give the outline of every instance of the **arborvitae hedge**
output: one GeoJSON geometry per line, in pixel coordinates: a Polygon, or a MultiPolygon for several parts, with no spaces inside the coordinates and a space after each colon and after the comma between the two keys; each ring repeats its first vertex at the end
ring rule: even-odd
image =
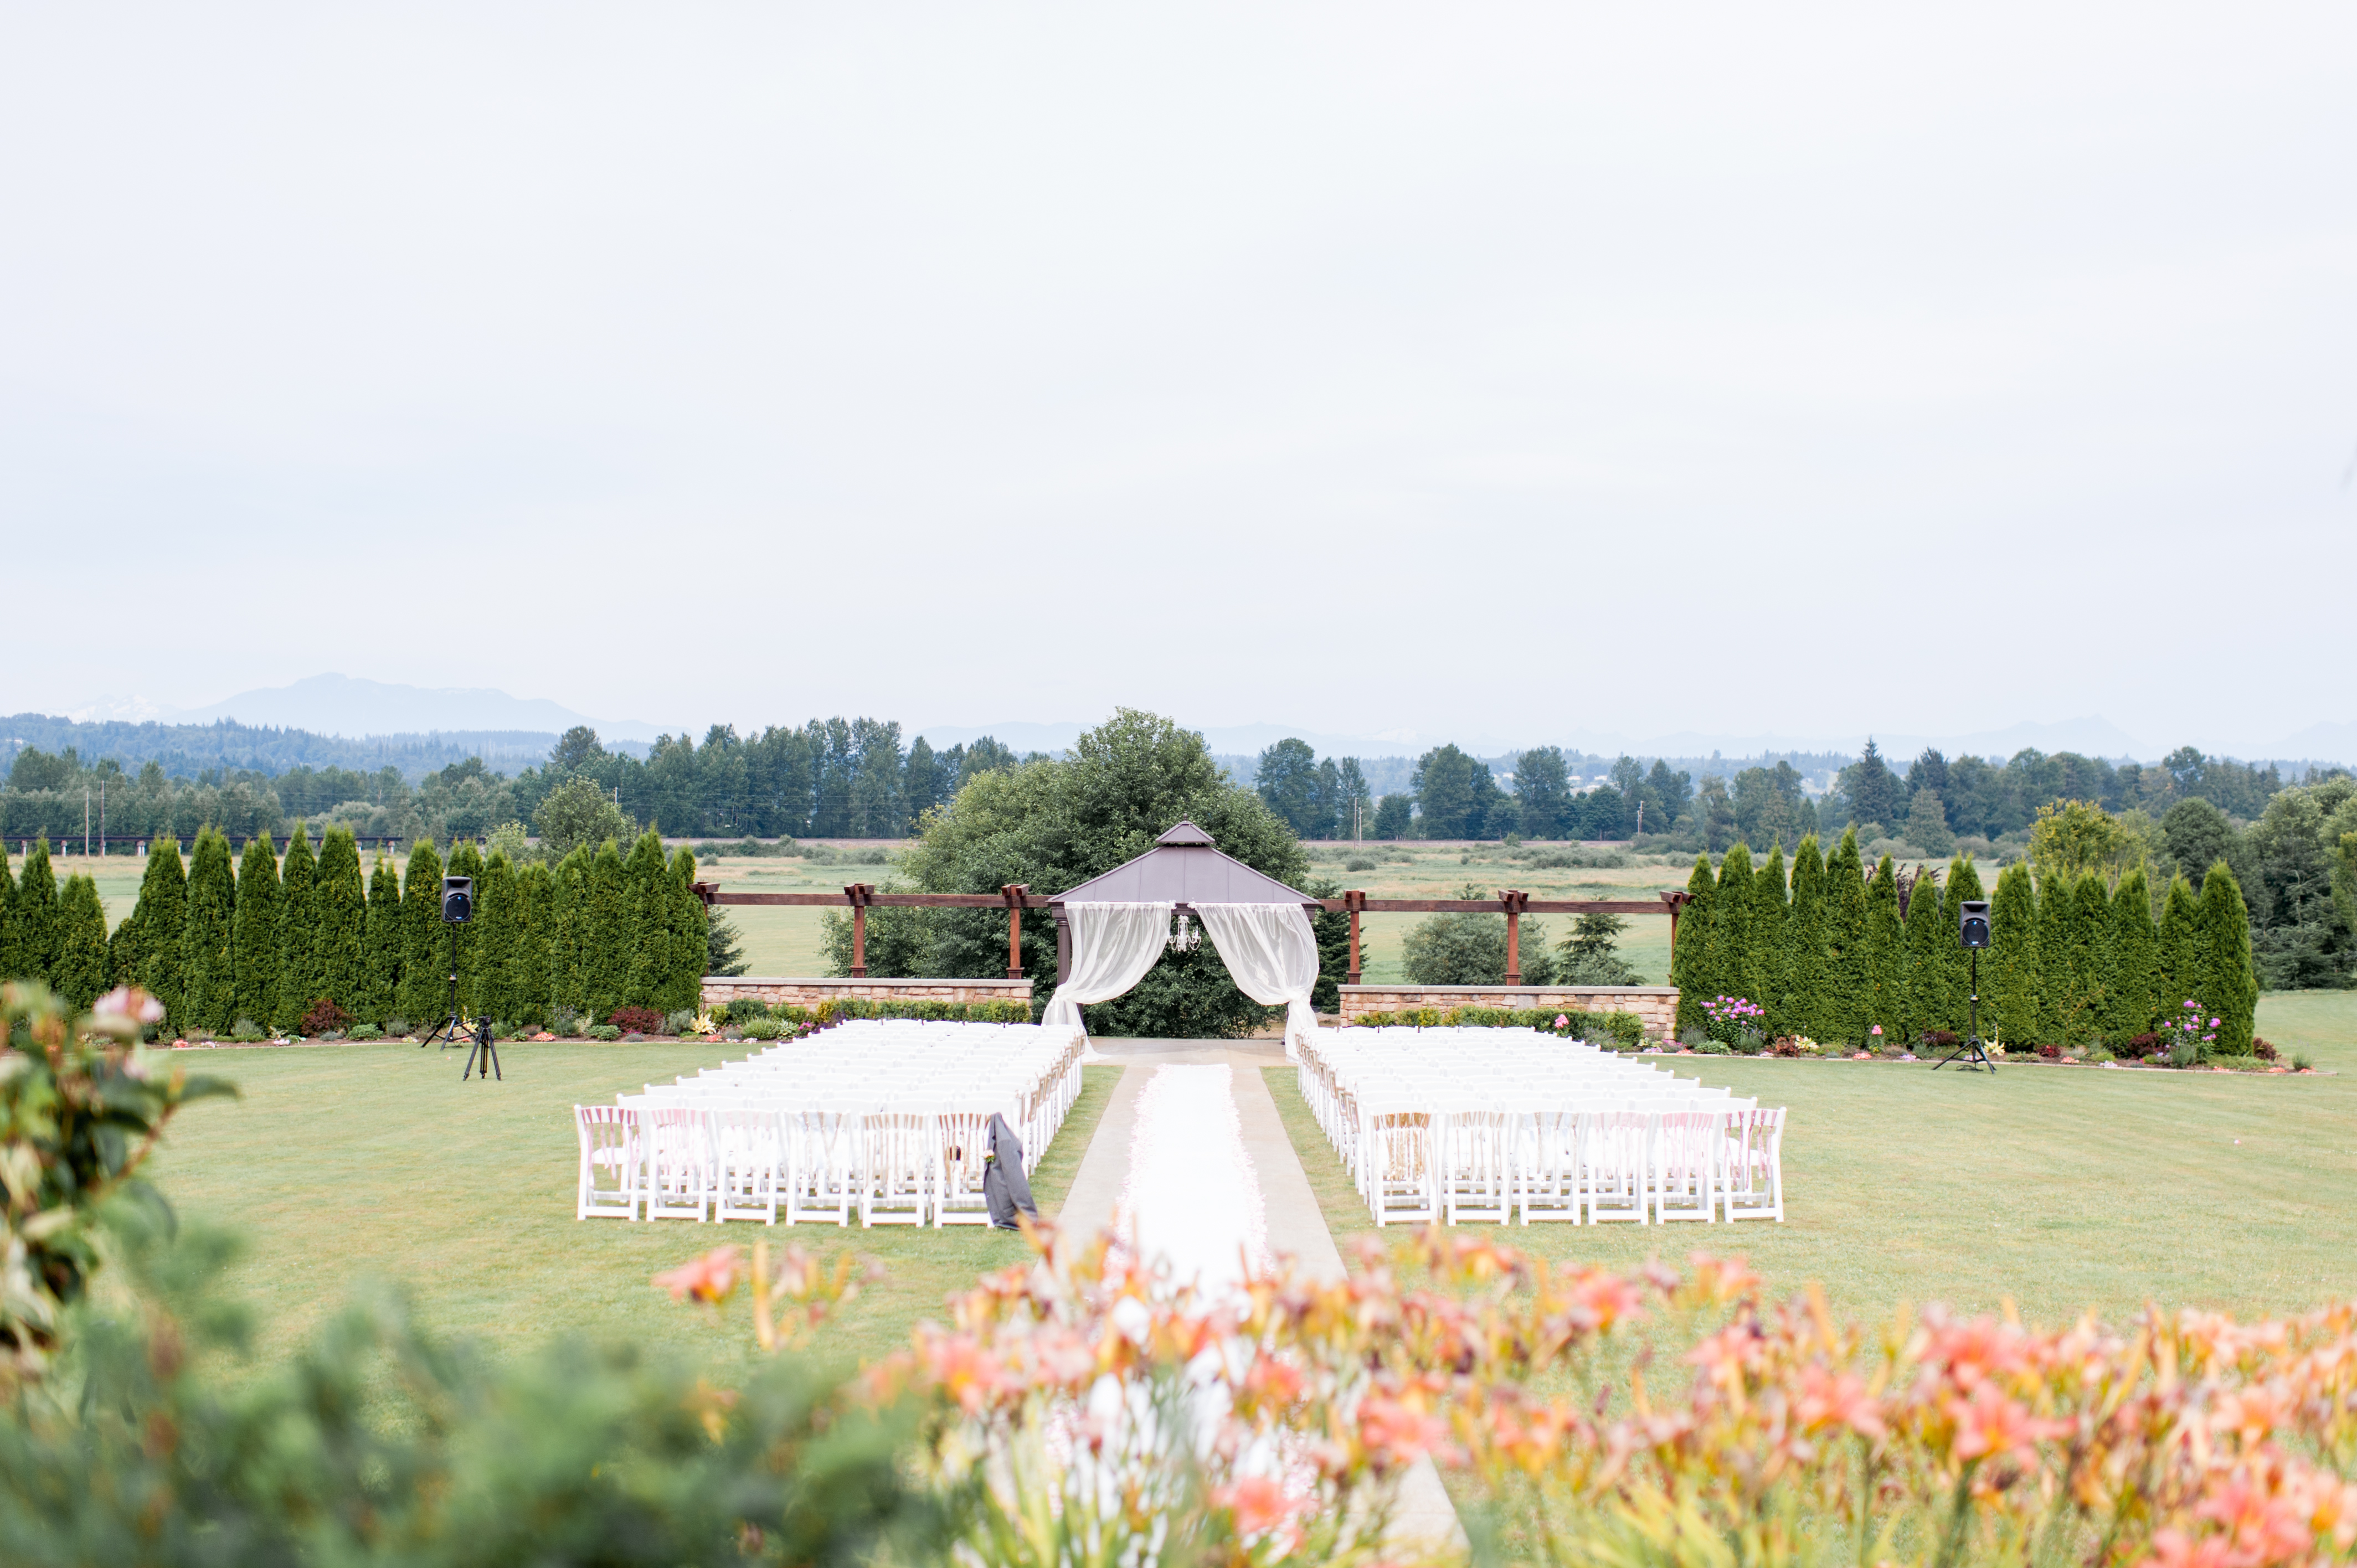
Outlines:
{"type": "Polygon", "coordinates": [[[180,960],[182,1002],[174,1024],[184,1033],[226,1034],[233,1022],[236,999],[234,949],[235,887],[231,846],[225,834],[209,827],[199,833],[189,864],[180,960]]]}
{"type": "Polygon", "coordinates": [[[1786,957],[1788,906],[1786,875],[1781,844],[1772,843],[1766,861],[1752,879],[1751,906],[1748,929],[1750,982],[1759,988],[1752,996],[1766,1011],[1770,1034],[1787,1032],[1783,1022],[1788,984],[1786,957]]]}
{"type": "Polygon", "coordinates": [[[693,890],[696,868],[694,852],[683,845],[672,855],[670,896],[673,911],[673,942],[671,971],[660,1004],[666,1013],[698,1008],[702,1000],[702,980],[708,960],[708,913],[693,890]]]}
{"type": "Polygon", "coordinates": [[[447,1014],[447,941],[440,917],[440,881],[443,875],[442,860],[431,842],[421,841],[413,847],[404,881],[404,956],[395,1010],[420,1034],[441,1026],[447,1014]]]}
{"type": "Polygon", "coordinates": [[[1986,897],[1975,864],[1960,854],[1952,859],[1947,871],[1942,903],[1945,939],[1940,945],[1942,985],[1934,999],[1934,1026],[1963,1035],[1970,1026],[1969,1006],[1971,954],[1961,946],[1960,932],[1963,902],[1986,897]]]}
{"type": "Polygon", "coordinates": [[[106,989],[107,929],[103,907],[92,878],[82,874],[69,878],[59,900],[58,961],[48,980],[54,991],[77,1011],[88,1009],[106,989]]]}
{"type": "Polygon", "coordinates": [[[393,1015],[405,943],[405,921],[398,874],[390,858],[380,851],[371,872],[365,930],[365,987],[361,1003],[355,1010],[359,1021],[379,1027],[393,1015]]]}
{"type": "Polygon", "coordinates": [[[475,933],[472,947],[473,974],[466,990],[479,1015],[511,1023],[522,1017],[522,997],[514,988],[511,972],[517,949],[530,938],[518,901],[512,865],[505,853],[494,853],[485,864],[477,884],[475,933]]]}
{"type": "Polygon", "coordinates": [[[2141,865],[2126,872],[2113,897],[2109,910],[2110,982],[2107,987],[2104,1034],[2113,1042],[2126,1041],[2152,1029],[2159,1007],[2157,930],[2152,918],[2148,884],[2141,865]]]}
{"type": "Polygon", "coordinates": [[[1824,1015],[1823,973],[1824,941],[1824,869],[1817,839],[1812,833],[1802,838],[1794,857],[1792,902],[1786,923],[1786,972],[1788,979],[1785,1012],[1778,1026],[1781,1032],[1827,1037],[1824,1015]]]}
{"type": "Polygon", "coordinates": [[[2023,1047],[2040,1039],[2040,918],[2034,884],[2026,865],[2017,862],[2001,873],[1991,911],[1991,946],[1982,956],[1981,972],[1986,1026],[2000,1043],[2023,1047]]]}
{"type": "Polygon", "coordinates": [[[589,867],[582,933],[583,991],[589,1012],[596,1021],[603,1024],[616,1008],[626,1004],[632,956],[628,948],[633,934],[623,862],[614,840],[608,839],[599,847],[589,867]]]}
{"type": "Polygon", "coordinates": [[[2158,967],[2161,980],[2156,1017],[2174,1018],[2186,999],[2194,999],[2205,978],[2199,939],[2200,918],[2198,897],[2190,883],[2180,872],[2173,876],[2167,891],[2157,933],[2158,967]]]}
{"type": "Polygon", "coordinates": [[[323,842],[314,894],[315,929],[312,971],[317,988],[314,997],[329,999],[356,1017],[368,989],[365,940],[366,897],[355,837],[349,826],[339,824],[328,831],[323,842]]]}
{"type": "Polygon", "coordinates": [[[2244,1055],[2251,1053],[2258,990],[2252,955],[2247,908],[2236,881],[2222,859],[2206,873],[2200,897],[2199,948],[2202,972],[2202,988],[2191,994],[2221,1020],[2214,1049],[2224,1055],[2244,1055]]]}
{"type": "Polygon", "coordinates": [[[280,963],[275,1021],[279,1028],[291,1032],[298,1028],[312,998],[318,994],[316,982],[314,929],[317,864],[305,822],[296,822],[284,860],[280,905],[280,963]]]}
{"type": "Polygon", "coordinates": [[[1749,932],[1753,875],[1748,846],[1738,843],[1725,852],[1715,893],[1712,920],[1712,967],[1717,993],[1758,1002],[1757,984],[1751,971],[1749,932]]]}
{"type": "Polygon", "coordinates": [[[1885,1041],[1903,1039],[1906,1026],[1907,954],[1900,913],[1894,861],[1885,854],[1866,889],[1865,967],[1869,987],[1866,1021],[1869,1032],[1878,1026],[1885,1041]]]}
{"type": "Polygon", "coordinates": [[[152,842],[138,899],[132,915],[119,927],[111,944],[110,967],[115,984],[136,984],[163,1004],[168,1013],[178,1004],[180,940],[186,908],[186,877],[177,838],[160,835],[152,842]]]}
{"type": "Polygon", "coordinates": [[[18,880],[13,918],[15,965],[24,977],[46,982],[56,968],[60,950],[59,892],[50,862],[48,840],[44,836],[36,839],[18,880]]]}
{"type": "Polygon", "coordinates": [[[282,961],[280,917],[281,889],[277,860],[270,837],[257,833],[248,838],[239,866],[236,886],[234,938],[235,998],[231,1022],[243,1018],[265,1029],[272,1024],[278,997],[282,961]]]}
{"type": "Polygon", "coordinates": [[[1854,830],[1846,830],[1826,866],[1826,904],[1824,961],[1825,987],[1819,1015],[1827,1021],[1824,1032],[1815,1036],[1824,1042],[1856,1043],[1865,1038],[1871,990],[1866,942],[1867,912],[1865,871],[1854,830]]]}
{"type": "Polygon", "coordinates": [[[0,980],[30,978],[24,969],[19,957],[16,918],[16,885],[5,843],[0,843],[0,980]]]}
{"type": "MultiPolygon", "coordinates": [[[[457,929],[460,1012],[470,1020],[482,1012],[478,983],[482,971],[482,930],[480,923],[480,900],[485,865],[475,843],[462,841],[454,844],[443,875],[470,877],[475,883],[476,916],[457,929]]],[[[444,951],[446,963],[448,950],[446,933],[444,951]]]]}
{"type": "Polygon", "coordinates": [[[1928,876],[1920,875],[1910,888],[1903,917],[1906,975],[1901,1042],[1919,1041],[1927,1031],[1940,1026],[1944,993],[1942,941],[1953,939],[1944,926],[1942,891],[1928,876]]]}
{"type": "Polygon", "coordinates": [[[519,904],[527,937],[511,950],[510,989],[525,1010],[514,1022],[544,1024],[553,1022],[555,1001],[557,923],[556,883],[553,868],[540,862],[523,865],[517,874],[519,904]]]}
{"type": "Polygon", "coordinates": [[[591,852],[585,846],[575,848],[553,872],[549,991],[554,1008],[586,1015],[589,1007],[587,985],[587,968],[584,959],[589,908],[587,894],[591,852]]]}
{"type": "Polygon", "coordinates": [[[1679,1032],[1706,1026],[1706,1004],[1721,993],[1714,971],[1713,913],[1717,883],[1706,854],[1698,854],[1687,886],[1689,898],[1678,921],[1672,960],[1673,983],[1679,991],[1676,1022],[1679,1032]]]}

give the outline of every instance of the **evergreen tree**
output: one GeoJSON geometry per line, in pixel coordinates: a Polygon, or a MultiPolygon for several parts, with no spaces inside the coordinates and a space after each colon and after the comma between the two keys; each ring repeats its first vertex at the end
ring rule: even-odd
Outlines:
{"type": "Polygon", "coordinates": [[[1972,955],[1961,946],[1960,932],[1963,902],[1982,900],[1986,897],[1975,865],[1969,858],[1959,854],[1950,862],[1941,906],[1944,932],[1940,946],[1944,980],[1939,1001],[1943,1014],[1933,1026],[1964,1036],[1970,1028],[1969,1004],[1972,955]]]}
{"type": "Polygon", "coordinates": [[[1942,1020],[1947,1015],[1946,971],[1943,943],[1955,940],[1946,927],[1941,889],[1926,875],[1920,873],[1910,890],[1903,918],[1907,952],[1903,1044],[1911,1051],[1919,1047],[1929,1031],[1945,1026],[1942,1020]]]}
{"type": "Polygon", "coordinates": [[[280,899],[280,969],[275,1009],[277,1027],[290,1035],[298,1029],[311,1002],[320,994],[317,985],[315,933],[317,863],[305,822],[296,822],[283,863],[280,899]]]}
{"type": "Polygon", "coordinates": [[[588,868],[586,911],[581,931],[581,961],[585,999],[593,1022],[607,1023],[615,1009],[626,1004],[630,958],[628,949],[630,923],[623,862],[615,841],[609,838],[599,847],[588,868]]]}
{"type": "Polygon", "coordinates": [[[236,884],[234,938],[234,1002],[231,1023],[243,1019],[266,1029],[275,1015],[282,963],[280,913],[281,889],[275,849],[268,834],[250,835],[240,863],[236,884]]]}
{"type": "Polygon", "coordinates": [[[471,841],[455,842],[444,875],[471,877],[475,886],[475,918],[457,927],[460,1011],[469,1020],[483,1015],[479,983],[481,972],[480,899],[485,865],[477,845],[471,841]]]}
{"type": "Polygon", "coordinates": [[[1904,1040],[1906,1025],[1905,985],[1908,956],[1900,912],[1895,865],[1890,854],[1883,854],[1866,890],[1865,955],[1864,970],[1868,983],[1867,1025],[1880,1027],[1884,1042],[1904,1040]]]}
{"type": "Polygon", "coordinates": [[[672,864],[672,897],[676,913],[674,924],[674,956],[672,989],[662,1004],[666,1013],[700,1008],[709,950],[708,910],[693,890],[697,867],[693,852],[683,845],[673,854],[672,864]]]}
{"type": "Polygon", "coordinates": [[[441,1025],[447,1015],[447,946],[440,917],[441,860],[430,840],[420,838],[413,847],[404,880],[404,941],[402,981],[398,991],[397,1010],[420,1036],[441,1025]]]}
{"type": "Polygon", "coordinates": [[[2158,1008],[2158,937],[2151,913],[2149,889],[2142,865],[2130,866],[2112,898],[2109,916],[2112,975],[2104,1029],[2106,1043],[2116,1052],[2125,1051],[2128,1041],[2153,1029],[2158,1008]]]}
{"type": "Polygon", "coordinates": [[[168,1028],[178,1021],[180,937],[186,912],[186,875],[177,839],[165,834],[153,839],[133,918],[125,922],[113,952],[112,967],[117,984],[135,984],[167,1007],[168,1028]]]}
{"type": "Polygon", "coordinates": [[[627,935],[619,957],[624,964],[623,1004],[655,1007],[665,992],[673,961],[672,941],[673,914],[667,861],[658,834],[651,829],[637,840],[623,865],[623,891],[627,935]]]}
{"type": "Polygon", "coordinates": [[[1866,944],[1867,910],[1865,872],[1855,830],[1846,830],[1826,865],[1825,950],[1829,999],[1824,1013],[1827,1032],[1819,1037],[1829,1043],[1854,1044],[1865,1036],[1873,991],[1866,944]]]}
{"type": "Polygon", "coordinates": [[[1824,983],[1824,869],[1816,835],[1804,834],[1795,851],[1791,908],[1787,916],[1784,962],[1787,985],[1783,1029],[1817,1037],[1825,1037],[1829,1002],[1824,983]]]}
{"type": "Polygon", "coordinates": [[[1759,1002],[1759,990],[1750,961],[1749,920],[1754,876],[1747,844],[1738,843],[1728,849],[1723,860],[1714,897],[1711,967],[1720,993],[1759,1002]]]}
{"type": "Polygon", "coordinates": [[[1713,972],[1712,917],[1717,884],[1706,854],[1698,854],[1687,886],[1689,898],[1674,928],[1671,978],[1679,993],[1675,1024],[1679,1032],[1707,1026],[1706,1004],[1721,993],[1713,972]]]}
{"type": "Polygon", "coordinates": [[[380,1027],[393,1015],[404,948],[405,917],[401,897],[399,875],[389,857],[380,851],[371,872],[365,926],[365,984],[361,1002],[355,1009],[358,1021],[380,1027]]]}
{"type": "Polygon", "coordinates": [[[503,852],[495,851],[486,862],[477,886],[472,995],[480,1015],[503,1025],[513,1025],[523,1016],[519,998],[511,988],[511,958],[522,923],[512,865],[503,852]]]}
{"type": "Polygon", "coordinates": [[[2093,871],[2082,874],[2072,892],[2078,907],[2073,924],[2080,942],[2074,952],[2074,985],[2080,1000],[2078,1021],[2066,1043],[2083,1048],[2101,1034],[2111,1013],[2113,955],[2109,897],[2101,876],[2093,871]]]}
{"type": "Polygon", "coordinates": [[[2034,1046],[2040,1035],[2040,960],[2042,953],[2042,925],[2034,885],[2026,863],[2016,860],[2000,875],[1991,914],[1991,944],[1984,957],[1982,978],[1986,1026],[1999,1042],[2018,1050],[2034,1046]]]}
{"type": "Polygon", "coordinates": [[[232,1023],[236,999],[234,948],[234,877],[230,843],[225,834],[208,827],[197,838],[189,864],[180,962],[183,990],[182,1027],[186,1032],[214,1036],[227,1032],[232,1023]]]}
{"type": "Polygon", "coordinates": [[[1780,843],[1771,843],[1767,858],[1752,877],[1750,915],[1748,924],[1749,970],[1758,989],[1753,998],[1766,1010],[1765,1025],[1770,1037],[1790,1032],[1786,1018],[1785,927],[1789,911],[1783,852],[1780,843]]]}
{"type": "Polygon", "coordinates": [[[587,969],[583,957],[590,916],[589,871],[593,857],[585,845],[569,854],[552,874],[552,917],[549,947],[549,992],[552,1012],[562,1009],[586,1016],[589,1004],[587,969]]]}
{"type": "Polygon", "coordinates": [[[2201,950],[2199,898],[2181,871],[2171,877],[2157,933],[2158,966],[2163,980],[2157,1012],[2158,1018],[2172,1020],[2182,1015],[2184,1001],[2194,1000],[2206,1008],[2214,1004],[2197,994],[2207,978],[2201,950]]]}
{"type": "Polygon", "coordinates": [[[59,955],[50,981],[53,989],[75,1012],[86,1011],[105,990],[108,932],[104,909],[93,879],[84,874],[69,877],[59,905],[59,955]]]}
{"type": "Polygon", "coordinates": [[[60,956],[61,932],[58,888],[50,861],[48,842],[45,835],[36,839],[18,880],[14,915],[14,954],[20,977],[50,983],[60,956]]]}
{"type": "Polygon", "coordinates": [[[339,824],[328,832],[322,843],[313,894],[315,938],[311,968],[317,986],[317,995],[331,1000],[355,1016],[368,987],[365,941],[366,897],[355,837],[349,826],[339,824]]]}
{"type": "Polygon", "coordinates": [[[2240,1056],[2251,1053],[2258,988],[2253,958],[2248,911],[2239,886],[2225,860],[2215,862],[2204,876],[2201,892],[2197,946],[2206,990],[2194,993],[2220,1022],[2214,1049],[2221,1055],[2240,1056]]]}
{"type": "Polygon", "coordinates": [[[19,955],[16,909],[17,887],[5,843],[0,843],[0,981],[27,978],[19,955]]]}
{"type": "Polygon", "coordinates": [[[556,882],[551,867],[540,862],[529,862],[517,872],[520,918],[517,940],[510,947],[508,989],[521,1009],[519,1023],[545,1025],[553,1021],[554,978],[553,951],[556,909],[556,882]]]}

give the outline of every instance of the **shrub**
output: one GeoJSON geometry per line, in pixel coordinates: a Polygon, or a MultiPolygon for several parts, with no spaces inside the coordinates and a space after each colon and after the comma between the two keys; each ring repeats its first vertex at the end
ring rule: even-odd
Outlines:
{"type": "Polygon", "coordinates": [[[231,1033],[231,1039],[240,1043],[256,1043],[268,1037],[265,1031],[247,1017],[240,1017],[233,1023],[231,1033]]]}
{"type": "Polygon", "coordinates": [[[584,1032],[588,1038],[607,1042],[616,1041],[621,1037],[623,1031],[613,1025],[592,1025],[584,1032]]]}
{"type": "Polygon", "coordinates": [[[577,1010],[561,1006],[554,1010],[552,1025],[552,1032],[561,1037],[581,1037],[585,1028],[585,1018],[577,1010]]]}
{"type": "Polygon", "coordinates": [[[1373,859],[1364,856],[1353,856],[1345,862],[1345,869],[1351,872],[1365,872],[1376,869],[1376,863],[1373,859]]]}
{"type": "Polygon", "coordinates": [[[374,1040],[383,1037],[382,1032],[371,1026],[364,1025],[355,1025],[345,1033],[346,1039],[357,1041],[374,1040]]]}
{"type": "Polygon", "coordinates": [[[383,1026],[385,1035],[390,1037],[400,1037],[412,1033],[412,1026],[406,1018],[397,1015],[386,1019],[383,1026]]]}
{"type": "Polygon", "coordinates": [[[664,1035],[677,1036],[686,1036],[694,1030],[698,1014],[693,1009],[681,1009],[665,1014],[662,1021],[662,1031],[664,1035]]]}
{"type": "Polygon", "coordinates": [[[346,1029],[351,1022],[351,1015],[331,998],[320,997],[312,1000],[300,1017],[298,1032],[304,1036],[314,1038],[346,1029]]]}
{"type": "Polygon", "coordinates": [[[636,1005],[627,1005],[614,1009],[608,1016],[607,1023],[623,1033],[653,1034],[661,1032],[664,1015],[654,1008],[636,1005]]]}
{"type": "Polygon", "coordinates": [[[725,1010],[725,1016],[731,1022],[740,1024],[768,1016],[770,1010],[767,1004],[756,997],[738,997],[731,1000],[725,1010]]]}
{"type": "Polygon", "coordinates": [[[2276,1046],[2262,1036],[2253,1036],[2253,1052],[2260,1060],[2272,1062],[2278,1059],[2279,1052],[2276,1046]]]}
{"type": "Polygon", "coordinates": [[[787,1026],[776,1019],[764,1016],[749,1020],[743,1026],[742,1034],[745,1038],[759,1040],[776,1040],[783,1034],[787,1026]]]}

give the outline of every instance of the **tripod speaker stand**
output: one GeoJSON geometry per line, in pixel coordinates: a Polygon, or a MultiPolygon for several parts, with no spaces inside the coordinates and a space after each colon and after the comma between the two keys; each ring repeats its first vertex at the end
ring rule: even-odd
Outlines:
{"type": "Polygon", "coordinates": [[[1932,1069],[1962,1061],[1962,1070],[1975,1070],[1986,1066],[1993,1074],[1996,1064],[1988,1056],[1977,1032],[1977,1010],[1978,1006],[1977,965],[1978,952],[1990,943],[1989,904],[1984,900],[1964,900],[1960,907],[1960,943],[1970,952],[1970,1022],[1968,1037],[1932,1069]]]}
{"type": "Polygon", "coordinates": [[[488,1019],[479,1019],[468,1027],[459,1006],[458,926],[471,921],[473,878],[465,876],[445,876],[440,914],[449,931],[447,1009],[444,1025],[423,1038],[420,1047],[439,1041],[444,1050],[463,1041],[471,1047],[462,1075],[462,1083],[479,1070],[483,1076],[504,1081],[488,1019]]]}

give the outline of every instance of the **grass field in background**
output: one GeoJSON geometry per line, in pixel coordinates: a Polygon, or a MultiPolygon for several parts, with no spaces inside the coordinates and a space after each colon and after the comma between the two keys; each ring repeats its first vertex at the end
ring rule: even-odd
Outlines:
{"type": "MultiPolygon", "coordinates": [[[[430,1328],[477,1338],[504,1355],[564,1330],[682,1346],[723,1366],[741,1365],[751,1350],[744,1311],[725,1319],[673,1304],[651,1276],[724,1242],[799,1244],[827,1258],[847,1245],[888,1271],[825,1336],[830,1350],[871,1358],[904,1345],[911,1326],[982,1273],[1028,1255],[1019,1236],[979,1227],[926,1230],[575,1219],[576,1147],[571,1108],[692,1071],[744,1050],[700,1042],[637,1044],[502,1044],[504,1081],[461,1083],[459,1053],[379,1044],[177,1052],[174,1062],[236,1082],[242,1100],[204,1101],[182,1113],[150,1173],[185,1219],[237,1232],[245,1249],[226,1283],[259,1312],[258,1366],[309,1335],[370,1275],[395,1281],[414,1297],[430,1328]]],[[[1034,1178],[1034,1193],[1048,1216],[1059,1208],[1120,1069],[1097,1066],[1034,1178]]]]}
{"type": "MultiPolygon", "coordinates": [[[[1906,1063],[1674,1058],[1674,1071],[1790,1109],[1784,1155],[1786,1223],[1511,1227],[1509,1241],[1551,1258],[1631,1266],[1656,1255],[1677,1262],[1695,1250],[1746,1255],[1779,1294],[1819,1280],[1845,1316],[1872,1319],[1905,1303],[1994,1312],[2009,1297],[2029,1319],[2053,1325],[2092,1307],[2118,1323],[2150,1300],[2255,1315],[2293,1312],[2357,1294],[2357,993],[2298,993],[2262,998],[2258,1031],[2287,1048],[2304,1050],[2332,1076],[2266,1076],[2020,1067],[1972,1075],[1906,1063]]],[[[1286,1069],[1268,1069],[1268,1082],[1338,1241],[1376,1231],[1286,1069]]]]}

